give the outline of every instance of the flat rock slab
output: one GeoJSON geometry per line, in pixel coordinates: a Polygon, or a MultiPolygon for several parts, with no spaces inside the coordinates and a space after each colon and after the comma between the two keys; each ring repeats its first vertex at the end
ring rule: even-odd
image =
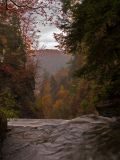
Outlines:
{"type": "Polygon", "coordinates": [[[3,160],[120,160],[120,128],[118,124],[113,119],[100,117],[92,115],[87,116],[83,116],[72,120],[57,120],[53,119],[53,120],[47,119],[49,120],[43,119],[19,119],[9,120],[8,125],[10,129],[8,133],[7,138],[4,143],[3,150],[3,160]]]}

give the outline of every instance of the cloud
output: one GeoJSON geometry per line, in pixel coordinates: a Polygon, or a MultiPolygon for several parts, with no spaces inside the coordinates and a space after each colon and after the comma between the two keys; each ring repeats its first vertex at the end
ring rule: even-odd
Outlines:
{"type": "Polygon", "coordinates": [[[41,31],[39,41],[39,47],[40,49],[42,45],[43,47],[43,45],[47,47],[45,48],[51,49],[55,48],[56,44],[57,46],[58,44],[54,38],[54,33],[60,33],[61,31],[57,28],[55,27],[57,26],[51,25],[47,25],[45,26],[41,26],[41,31]]]}

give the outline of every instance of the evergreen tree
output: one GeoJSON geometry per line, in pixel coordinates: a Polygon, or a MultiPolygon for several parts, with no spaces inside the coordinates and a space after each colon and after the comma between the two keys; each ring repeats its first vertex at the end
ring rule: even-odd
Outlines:
{"type": "Polygon", "coordinates": [[[99,1],[95,0],[90,0],[76,1],[69,0],[63,1],[63,5],[64,19],[60,21],[62,23],[60,27],[67,33],[63,38],[64,44],[64,48],[65,46],[67,51],[76,54],[81,54],[83,57],[83,65],[78,69],[77,74],[79,77],[83,77],[89,80],[94,80],[97,84],[97,89],[98,101],[108,100],[110,101],[120,108],[120,100],[119,102],[120,96],[120,43],[119,45],[120,39],[120,0],[103,0],[99,1]]]}

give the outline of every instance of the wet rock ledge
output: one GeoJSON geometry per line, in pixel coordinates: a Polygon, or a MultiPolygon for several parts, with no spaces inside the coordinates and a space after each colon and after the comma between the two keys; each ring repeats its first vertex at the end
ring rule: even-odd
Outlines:
{"type": "Polygon", "coordinates": [[[8,121],[8,126],[12,129],[8,132],[7,139],[5,139],[3,149],[3,160],[120,160],[120,122],[114,118],[108,118],[99,116],[91,115],[86,115],[70,120],[60,120],[52,119],[54,120],[40,119],[16,119],[8,121]]]}

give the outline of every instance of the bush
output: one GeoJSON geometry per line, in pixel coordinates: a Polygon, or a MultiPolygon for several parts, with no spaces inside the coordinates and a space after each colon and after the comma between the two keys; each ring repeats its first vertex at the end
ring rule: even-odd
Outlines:
{"type": "Polygon", "coordinates": [[[6,116],[8,118],[18,117],[19,113],[19,111],[15,110],[16,105],[16,101],[10,89],[11,88],[6,88],[5,90],[0,93],[0,112],[1,114],[6,116]]]}

